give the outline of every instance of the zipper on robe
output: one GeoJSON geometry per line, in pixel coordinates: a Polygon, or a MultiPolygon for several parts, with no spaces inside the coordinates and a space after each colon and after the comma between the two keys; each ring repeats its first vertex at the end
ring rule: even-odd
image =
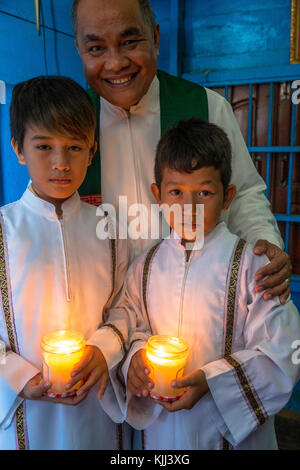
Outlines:
{"type": "Polygon", "coordinates": [[[178,323],[177,337],[180,338],[182,334],[183,314],[183,308],[184,294],[187,276],[191,261],[193,254],[193,250],[189,257],[189,259],[187,259],[187,253],[185,250],[185,257],[186,255],[185,264],[185,269],[184,274],[181,291],[180,302],[179,310],[178,323]]]}
{"type": "Polygon", "coordinates": [[[136,184],[137,192],[137,203],[142,204],[141,186],[140,184],[141,178],[141,174],[139,162],[135,151],[134,142],[132,133],[131,116],[130,112],[128,110],[126,113],[127,115],[128,123],[130,134],[130,139],[133,157],[134,161],[135,175],[136,184]]]}
{"type": "MultiPolygon", "coordinates": [[[[135,149],[133,136],[132,131],[132,122],[131,124],[132,118],[130,112],[126,111],[128,122],[129,129],[130,133],[130,140],[132,151],[134,163],[135,175],[136,186],[137,198],[137,203],[141,205],[143,204],[141,186],[142,175],[139,158],[137,157],[135,149]]],[[[144,212],[141,207],[141,209],[139,212],[140,229],[140,233],[142,236],[142,231],[144,227],[148,227],[148,222],[145,218],[144,212]]],[[[143,247],[143,242],[140,238],[141,247],[143,247]]]]}
{"type": "Polygon", "coordinates": [[[69,263],[67,247],[65,234],[64,223],[63,215],[60,217],[58,217],[59,222],[60,226],[62,241],[63,250],[64,262],[65,279],[66,291],[66,298],[68,302],[71,302],[71,297],[70,280],[69,263]]]}

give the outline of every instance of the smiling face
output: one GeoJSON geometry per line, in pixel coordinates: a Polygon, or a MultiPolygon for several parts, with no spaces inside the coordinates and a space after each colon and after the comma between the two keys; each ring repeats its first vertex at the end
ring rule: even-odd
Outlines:
{"type": "Polygon", "coordinates": [[[80,186],[84,179],[86,174],[87,168],[91,161],[93,153],[89,148],[86,142],[79,140],[74,137],[50,132],[41,127],[31,125],[26,128],[22,149],[20,152],[17,144],[12,138],[12,145],[20,163],[26,165],[31,179],[33,188],[39,197],[53,204],[57,207],[65,200],[72,196],[80,186]]]}
{"type": "Polygon", "coordinates": [[[165,204],[170,207],[174,204],[179,204],[184,212],[184,205],[190,205],[193,213],[189,213],[191,221],[185,231],[182,217],[178,220],[171,213],[170,224],[171,228],[175,230],[181,238],[191,241],[195,240],[197,228],[196,222],[197,210],[197,204],[204,204],[204,233],[206,234],[212,230],[219,222],[222,210],[227,210],[236,192],[235,185],[229,185],[224,194],[224,188],[221,179],[220,170],[213,167],[203,167],[190,173],[180,172],[167,167],[163,169],[162,180],[160,190],[156,184],[151,185],[151,189],[153,194],[159,204],[165,204]]]}
{"type": "Polygon", "coordinates": [[[81,0],[78,6],[77,15],[77,34],[76,45],[83,64],[85,76],[90,86],[98,94],[114,105],[121,107],[127,110],[133,105],[137,104],[146,93],[156,73],[159,42],[159,26],[156,24],[154,34],[149,24],[145,21],[139,5],[138,0],[81,0]]]}

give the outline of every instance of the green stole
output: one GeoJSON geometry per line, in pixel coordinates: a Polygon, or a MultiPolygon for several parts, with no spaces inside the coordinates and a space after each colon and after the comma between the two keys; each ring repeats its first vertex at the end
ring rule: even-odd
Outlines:
{"type": "MultiPolygon", "coordinates": [[[[157,74],[160,84],[160,103],[161,125],[161,136],[167,130],[174,126],[182,119],[188,119],[192,117],[197,117],[208,122],[208,103],[206,91],[203,87],[180,78],[172,76],[162,71],[158,71],[157,74]]],[[[100,97],[90,88],[88,92],[96,110],[97,119],[96,138],[98,145],[98,149],[94,156],[92,163],[88,168],[86,177],[78,191],[81,196],[101,195],[101,166],[99,140],[100,118],[100,97]]]]}

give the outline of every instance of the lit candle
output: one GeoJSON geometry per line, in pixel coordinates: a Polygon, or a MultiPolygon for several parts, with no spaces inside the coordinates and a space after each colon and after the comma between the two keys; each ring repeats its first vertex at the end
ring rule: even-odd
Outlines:
{"type": "Polygon", "coordinates": [[[46,395],[52,397],[62,397],[74,395],[76,390],[81,386],[82,381],[79,382],[66,392],[65,386],[71,379],[71,372],[76,363],[78,363],[82,357],[85,344],[84,336],[80,333],[76,331],[66,330],[60,330],[49,333],[42,338],[41,346],[43,355],[43,377],[45,381],[50,381],[52,384],[51,389],[46,392],[46,395]]]}
{"type": "Polygon", "coordinates": [[[179,398],[183,393],[185,389],[181,388],[174,388],[171,386],[171,382],[182,377],[189,349],[188,345],[186,342],[179,338],[166,335],[157,335],[150,338],[149,339],[146,346],[146,355],[150,369],[149,378],[154,382],[154,387],[151,391],[150,396],[155,399],[172,402],[179,398]]]}

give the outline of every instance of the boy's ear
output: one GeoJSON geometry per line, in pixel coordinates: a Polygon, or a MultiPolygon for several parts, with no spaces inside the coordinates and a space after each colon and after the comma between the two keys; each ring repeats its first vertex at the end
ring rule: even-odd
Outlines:
{"type": "Polygon", "coordinates": [[[88,166],[90,166],[92,162],[94,156],[97,150],[98,146],[97,142],[95,141],[94,145],[93,146],[90,150],[89,158],[88,162],[88,166]]]}
{"type": "Polygon", "coordinates": [[[232,184],[230,184],[227,188],[225,194],[225,196],[223,206],[223,210],[227,210],[236,194],[237,190],[236,191],[236,186],[232,184]]]}
{"type": "Polygon", "coordinates": [[[152,183],[151,186],[151,191],[154,197],[158,204],[162,203],[161,202],[160,197],[160,190],[158,186],[154,183],[152,183]]]}
{"type": "Polygon", "coordinates": [[[78,44],[77,38],[76,40],[75,38],[74,43],[75,47],[79,55],[80,56],[78,44]]]}
{"type": "Polygon", "coordinates": [[[19,152],[18,148],[18,144],[16,142],[14,138],[11,139],[11,144],[16,155],[18,159],[20,164],[25,165],[26,165],[25,158],[24,160],[24,155],[20,152],[19,152]]]}

